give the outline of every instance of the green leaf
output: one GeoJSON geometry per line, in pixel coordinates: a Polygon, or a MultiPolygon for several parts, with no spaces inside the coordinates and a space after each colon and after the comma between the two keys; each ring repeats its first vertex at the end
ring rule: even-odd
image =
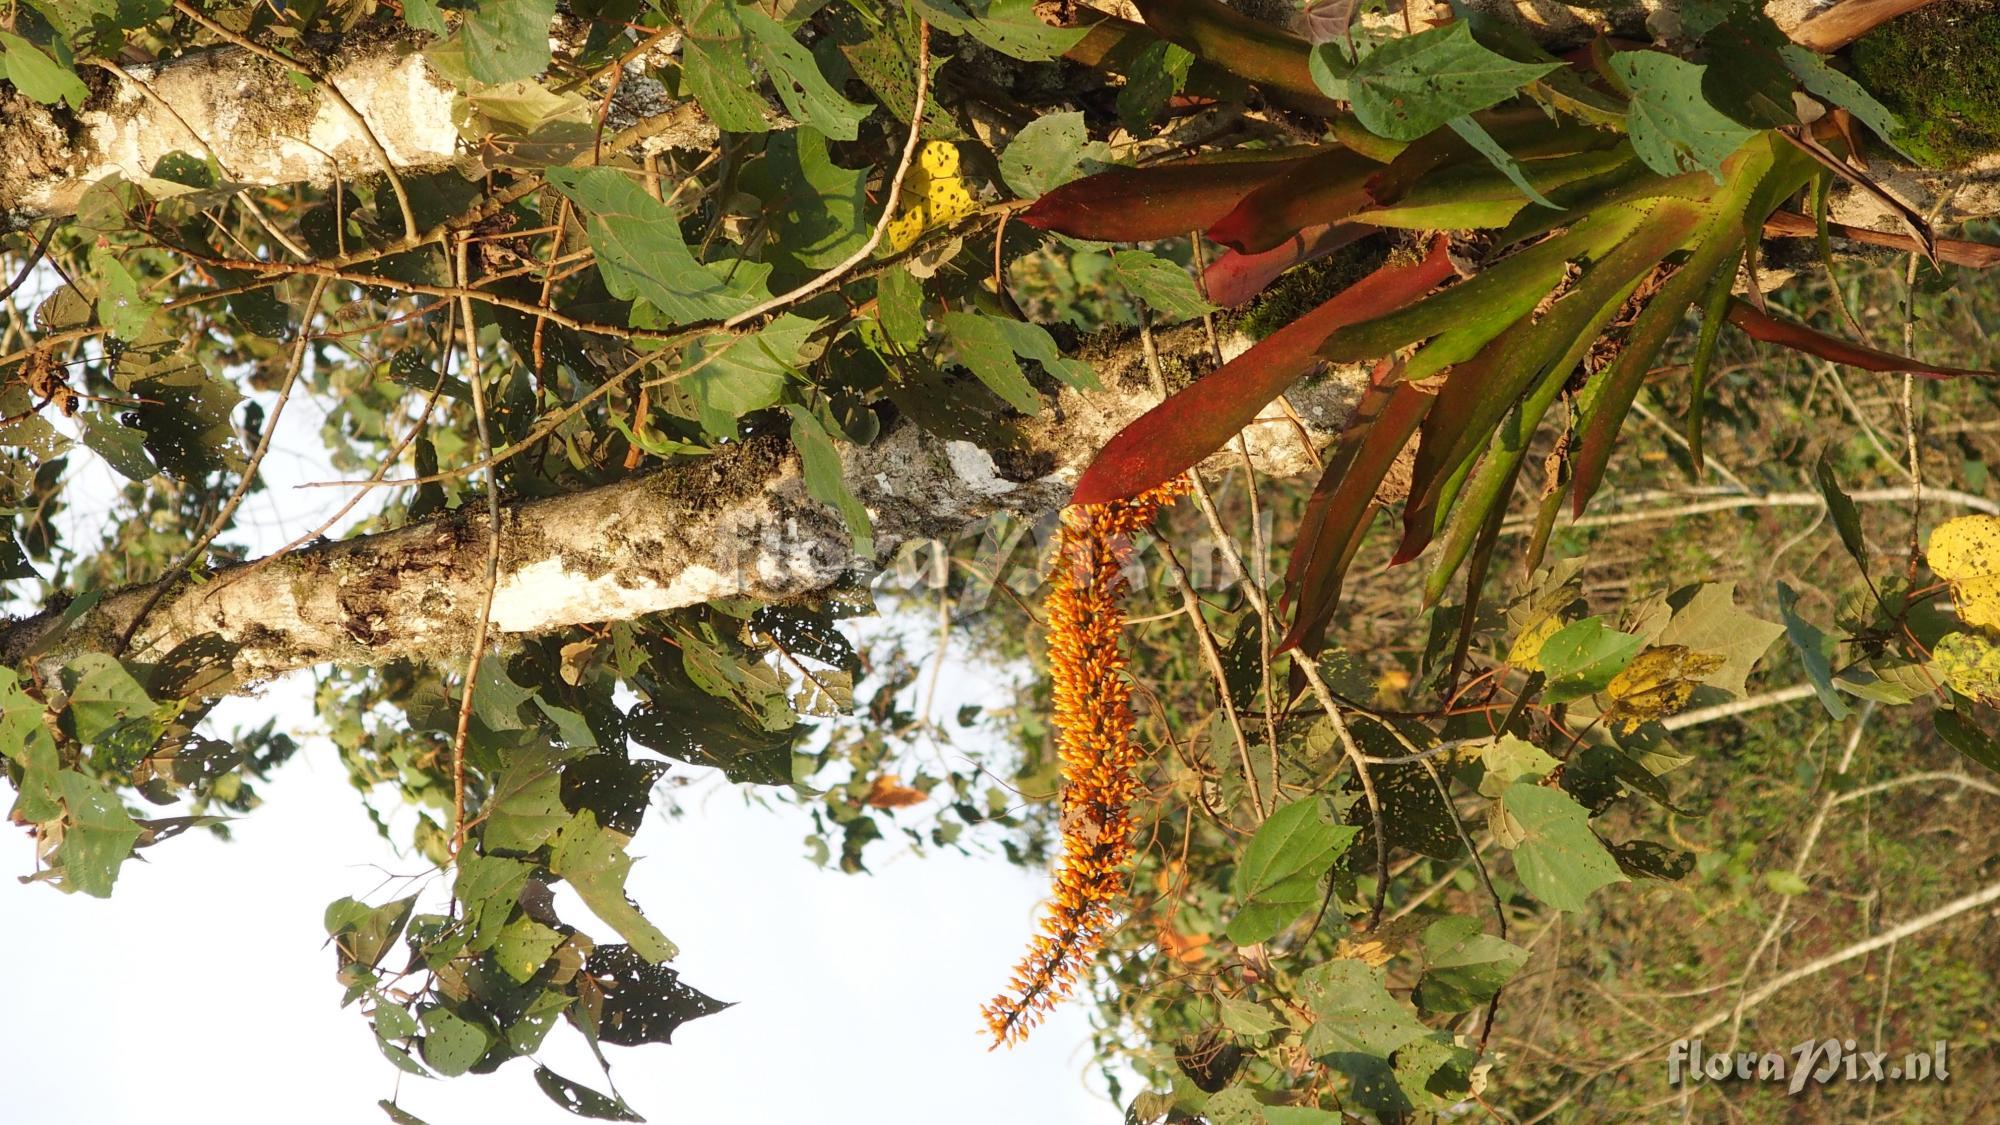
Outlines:
{"type": "MultiPolygon", "coordinates": [[[[1697,652],[1719,655],[1725,659],[1719,668],[1699,678],[1700,682],[1740,698],[1746,693],[1745,680],[1776,639],[1785,632],[1785,626],[1758,618],[1734,604],[1734,583],[1706,583],[1690,591],[1677,591],[1667,602],[1676,607],[1670,620],[1656,635],[1643,638],[1649,643],[1659,645],[1680,645],[1697,652]]],[[[1635,630],[1643,635],[1648,631],[1642,628],[1635,630]]]]}
{"type": "Polygon", "coordinates": [[[1764,881],[1769,889],[1782,896],[1791,897],[1806,893],[1810,888],[1806,881],[1795,873],[1788,871],[1774,871],[1765,872],[1764,881]]]}
{"type": "Polygon", "coordinates": [[[1240,1038],[1254,1038],[1274,1032],[1284,1025],[1282,1020],[1275,1015],[1267,1005],[1230,997],[1221,999],[1219,1016],[1224,1027],[1240,1038]]]}
{"type": "Polygon", "coordinates": [[[1760,11],[1742,8],[1704,37],[1705,61],[1702,90],[1705,101],[1739,123],[1754,130],[1799,124],[1794,102],[1794,85],[1779,57],[1777,50],[1788,42],[1782,31],[1760,11]]]}
{"type": "Polygon", "coordinates": [[[574,1115],[592,1119],[633,1122],[643,1122],[647,1120],[636,1113],[621,1099],[613,1098],[581,1085],[542,1066],[537,1066],[534,1074],[537,1085],[551,1100],[574,1115]]]}
{"type": "Polygon", "coordinates": [[[1814,477],[1845,549],[1866,573],[1868,565],[1868,553],[1858,508],[1840,486],[1831,463],[1823,452],[1814,467],[1814,477]]]}
{"type": "Polygon", "coordinates": [[[1481,794],[1492,799],[1499,799],[1514,782],[1524,780],[1538,782],[1552,773],[1561,763],[1545,751],[1511,734],[1503,734],[1494,744],[1485,748],[1481,756],[1485,771],[1478,788],[1481,794]]]}
{"type": "Polygon", "coordinates": [[[696,399],[704,431],[717,438],[735,438],[738,418],[775,405],[791,384],[808,342],[823,322],[785,312],[755,332],[741,335],[718,333],[702,337],[687,348],[683,369],[689,372],[680,383],[696,399]]]}
{"type": "Polygon", "coordinates": [[[609,167],[547,169],[546,179],[588,215],[587,230],[607,289],[622,300],[644,299],[678,324],[725,318],[753,303],[697,262],[687,247],[673,212],[621,172],[609,167]]]}
{"type": "Polygon", "coordinates": [[[681,981],[676,970],[666,965],[646,963],[631,947],[623,945],[600,945],[590,954],[586,967],[588,974],[607,985],[596,1033],[601,1041],[629,1046],[652,1042],[669,1043],[673,1032],[688,1021],[719,1012],[733,1005],[709,996],[681,981]]]}
{"type": "Polygon", "coordinates": [[[733,6],[733,15],[746,27],[782,102],[793,117],[835,140],[852,141],[858,136],[858,124],[871,113],[871,107],[849,102],[826,81],[813,57],[782,24],[754,4],[733,6]]]}
{"type": "Polygon", "coordinates": [[[403,931],[410,917],[415,901],[414,897],[408,897],[373,907],[352,898],[343,897],[329,904],[323,915],[324,926],[338,953],[343,966],[355,964],[371,968],[378,964],[403,931]]]}
{"type": "Polygon", "coordinates": [[[922,284],[914,275],[905,270],[889,270],[877,279],[878,319],[887,338],[902,349],[915,349],[926,337],[926,325],[922,310],[922,284]]]}
{"type": "Polygon", "coordinates": [[[549,865],[551,872],[569,883],[586,905],[630,943],[634,951],[651,963],[672,959],[678,952],[677,946],[641,914],[625,894],[624,886],[633,860],[625,853],[621,836],[599,826],[593,813],[582,809],[564,826],[558,835],[549,865]]]}
{"type": "Polygon", "coordinates": [[[61,812],[58,794],[60,762],[54,736],[43,721],[44,707],[40,701],[27,694],[13,669],[0,666],[0,753],[22,770],[13,812],[24,823],[37,824],[56,818],[61,812]]]}
{"type": "Polygon", "coordinates": [[[67,103],[71,111],[81,111],[89,91],[71,68],[55,60],[25,39],[5,31],[0,31],[0,77],[4,77],[26,96],[43,104],[67,103]]]}
{"type": "MultiPolygon", "coordinates": [[[[1809,93],[1846,109],[1865,124],[1880,138],[1894,147],[1902,126],[1896,115],[1851,77],[1833,68],[1822,54],[1788,42],[1777,50],[1786,67],[1809,93]]],[[[1907,153],[1902,154],[1913,163],[1921,163],[1907,153]]]]}
{"type": "Polygon", "coordinates": [[[1042,408],[1040,398],[1023,373],[1000,327],[1002,321],[973,312],[953,311],[945,314],[942,325],[954,346],[959,361],[970,370],[991,390],[1015,409],[1026,415],[1036,415],[1042,408]]]}
{"type": "Polygon", "coordinates": [[[556,0],[481,0],[461,25],[460,36],[465,48],[465,60],[472,77],[483,83],[497,84],[537,76],[547,69],[551,60],[549,32],[556,10],[556,0]]]}
{"type": "Polygon", "coordinates": [[[769,130],[766,104],[758,89],[758,83],[748,67],[746,52],[733,40],[712,41],[690,34],[682,43],[682,74],[687,88],[716,127],[724,132],[761,133],[769,130]]]}
{"type": "Polygon", "coordinates": [[[1129,130],[1139,129],[1158,116],[1173,97],[1182,92],[1195,55],[1176,44],[1161,40],[1150,44],[1126,67],[1126,81],[1117,94],[1116,107],[1121,120],[1129,130]]]}
{"type": "Polygon", "coordinates": [[[500,657],[489,653],[481,661],[475,678],[472,703],[475,714],[490,731],[499,732],[523,730],[525,726],[518,714],[519,706],[535,695],[533,691],[514,682],[500,657]]]}
{"type": "Polygon", "coordinates": [[[405,23],[414,30],[427,32],[443,37],[449,30],[444,21],[436,0],[404,0],[402,7],[405,23]]]}
{"type": "Polygon", "coordinates": [[[98,288],[96,310],[99,321],[117,338],[128,341],[141,338],[159,308],[140,294],[137,281],[112,252],[103,248],[93,248],[90,258],[91,271],[98,288]]]}
{"type": "Polygon", "coordinates": [[[806,126],[772,136],[766,144],[763,158],[746,167],[740,186],[764,202],[763,217],[770,223],[769,258],[788,257],[807,270],[831,268],[861,246],[867,236],[867,168],[851,169],[833,163],[825,134],[806,126]]]}
{"type": "Polygon", "coordinates": [[[129,856],[141,831],[117,797],[103,782],[69,769],[60,773],[61,796],[66,812],[61,844],[52,862],[60,868],[59,886],[66,892],[81,892],[99,898],[109,897],[122,862],[129,856]]]}
{"type": "Polygon", "coordinates": [[[1939,707],[1933,711],[1933,724],[1940,736],[1968,759],[1990,771],[2000,772],[2000,742],[1967,716],[1964,711],[1958,709],[1948,710],[1939,707]]]}
{"type": "Polygon", "coordinates": [[[1542,698],[1552,704],[1584,698],[1603,690],[1644,646],[1645,639],[1607,628],[1599,617],[1590,617],[1567,625],[1544,642],[1536,659],[1548,679],[1542,698]]]}
{"type": "Polygon", "coordinates": [[[240,470],[244,463],[232,420],[234,409],[243,398],[234,382],[209,371],[180,338],[156,324],[121,353],[113,376],[118,386],[141,404],[133,410],[139,427],[146,433],[145,449],[165,471],[186,481],[222,469],[240,470]]]}
{"type": "Polygon", "coordinates": [[[492,1040],[486,1029],[444,1009],[435,1007],[424,1011],[419,1019],[425,1032],[420,1044],[424,1060],[441,1074],[451,1078],[466,1073],[486,1054],[492,1040]]]}
{"type": "Polygon", "coordinates": [[[1135,250],[1118,250],[1113,256],[1108,278],[1123,286],[1167,322],[1177,322],[1192,319],[1213,311],[1215,307],[1203,298],[1189,272],[1177,264],[1153,254],[1135,250]]]}
{"type": "Polygon", "coordinates": [[[490,949],[514,913],[520,894],[533,870],[530,864],[519,860],[479,854],[465,848],[456,857],[457,872],[451,893],[464,910],[468,947],[476,952],[490,949]]]}
{"type": "Polygon", "coordinates": [[[492,804],[490,813],[481,832],[482,847],[488,851],[526,853],[534,851],[551,838],[570,817],[561,799],[561,778],[552,768],[532,779],[522,783],[492,804]]]}
{"type": "Polygon", "coordinates": [[[1232,894],[1243,905],[1227,929],[1227,936],[1238,945],[1252,945],[1269,939],[1294,919],[1323,900],[1320,881],[1336,858],[1352,843],[1359,829],[1339,823],[1329,803],[1316,798],[1290,804],[1273,812],[1245,846],[1232,882],[1232,894]]]}
{"type": "Polygon", "coordinates": [[[720,128],[731,131],[762,132],[767,128],[762,100],[756,94],[748,63],[757,63],[770,78],[790,115],[835,140],[855,140],[859,123],[872,109],[846,100],[827,81],[812,56],[782,24],[756,5],[720,0],[683,7],[687,33],[684,49],[684,72],[696,96],[720,128]]]}
{"type": "Polygon", "coordinates": [[[1016,59],[1028,62],[1052,61],[1084,38],[1089,28],[1056,28],[1041,20],[1035,12],[1034,0],[917,0],[922,17],[938,29],[954,35],[970,35],[985,46],[1016,59]]]}
{"type": "Polygon", "coordinates": [[[86,653],[74,659],[66,668],[65,680],[73,685],[69,689],[68,715],[79,740],[88,744],[126,719],[149,714],[154,704],[142,687],[118,660],[105,653],[86,653]]]}
{"type": "Polygon", "coordinates": [[[1514,95],[1518,90],[1561,66],[1560,62],[1520,63],[1494,52],[1475,41],[1468,23],[1456,21],[1446,26],[1387,42],[1360,60],[1346,79],[1356,118],[1371,132],[1388,140],[1418,140],[1451,120],[1491,106],[1514,95]]]}
{"type": "Polygon", "coordinates": [[[1647,166],[1658,174],[1672,176],[1694,168],[1705,169],[1721,183],[1721,163],[1755,134],[1709,105],[1702,92],[1703,67],[1657,51],[1624,51],[1613,56],[1610,65],[1617,80],[1629,90],[1628,130],[1635,151],[1647,166]]]}
{"type": "Polygon", "coordinates": [[[130,480],[144,481],[158,474],[159,470],[145,451],[146,436],[143,431],[125,426],[105,410],[91,410],[80,414],[81,436],[86,446],[96,452],[115,470],[130,480]]]}
{"type": "Polygon", "coordinates": [[[1035,360],[1063,382],[1081,389],[1098,389],[1098,383],[1088,363],[1063,357],[1046,331],[1038,325],[971,312],[957,311],[945,314],[943,327],[955,346],[959,360],[1000,397],[1022,413],[1032,415],[1040,411],[1041,401],[1016,361],[1016,355],[1035,360]]]}
{"type": "Polygon", "coordinates": [[[525,983],[539,971],[555,948],[565,940],[563,933],[522,916],[504,927],[491,950],[495,960],[508,975],[518,982],[525,983]]]}
{"type": "Polygon", "coordinates": [[[1309,1053],[1320,1058],[1337,1053],[1352,1053],[1381,1058],[1428,1032],[1409,1007],[1386,992],[1381,971],[1356,960],[1336,960],[1309,968],[1299,977],[1297,993],[1312,1013],[1313,1022],[1306,1032],[1304,1042],[1309,1053]]]}
{"type": "Polygon", "coordinates": [[[867,510],[848,487],[844,479],[840,457],[829,435],[808,409],[791,403],[786,407],[792,418],[791,439],[801,458],[808,493],[815,499],[836,509],[841,515],[853,539],[852,549],[858,558],[872,558],[874,554],[872,527],[867,510]]]}
{"type": "Polygon", "coordinates": [[[1433,1012],[1465,1011],[1489,1002],[1528,960],[1528,951],[1501,938],[1484,933],[1482,923],[1474,917],[1449,916],[1430,924],[1423,936],[1424,973],[1417,986],[1415,1000],[1423,1009],[1433,1012]]]}
{"type": "Polygon", "coordinates": [[[1679,881],[1694,870],[1696,858],[1693,852],[1646,840],[1635,840],[1612,845],[1610,849],[1621,870],[1629,876],[1667,881],[1679,881]]]}
{"type": "Polygon", "coordinates": [[[1777,587],[1779,608],[1787,637],[1800,658],[1808,677],[1827,712],[1836,721],[1843,720],[1852,712],[1832,683],[1832,666],[1837,654],[1837,641],[1795,613],[1797,592],[1781,580],[1777,587]]]}
{"type": "Polygon", "coordinates": [[[1581,911],[1589,894],[1603,885],[1628,881],[1605,846],[1590,828],[1587,811],[1563,791],[1526,782],[1515,782],[1494,807],[1493,828],[1497,840],[1512,850],[1518,875],[1526,889],[1539,900],[1561,911],[1581,911]]]}
{"type": "Polygon", "coordinates": [[[1934,692],[1933,682],[1924,665],[1897,659],[1886,653],[1843,669],[1833,677],[1833,683],[1842,691],[1860,698],[1900,706],[1934,692]]]}
{"type": "Polygon", "coordinates": [[[1520,165],[1478,121],[1469,115],[1452,118],[1446,123],[1450,128],[1504,174],[1513,185],[1532,202],[1553,209],[1560,209],[1530,183],[1520,165]]]}
{"type": "MultiPolygon", "coordinates": [[[[395,1125],[429,1125],[424,1120],[406,1111],[389,1098],[379,1099],[376,1104],[395,1125]]],[[[410,1060],[409,1066],[416,1068],[414,1072],[426,1077],[430,1076],[417,1064],[410,1060]]],[[[404,1059],[408,1059],[407,1054],[397,1049],[384,1046],[385,1054],[393,1050],[404,1059]]]]}
{"type": "Polygon", "coordinates": [[[1082,112],[1073,111],[1049,114],[1037,118],[1018,132],[1001,155],[1000,168],[1004,181],[1020,198],[1036,198],[1085,174],[1085,162],[1103,162],[1110,155],[1104,143],[1089,141],[1082,112]]]}

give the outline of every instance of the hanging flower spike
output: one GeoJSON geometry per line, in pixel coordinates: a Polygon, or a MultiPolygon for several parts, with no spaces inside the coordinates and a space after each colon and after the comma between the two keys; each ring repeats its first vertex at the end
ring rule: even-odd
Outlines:
{"type": "Polygon", "coordinates": [[[995,1046],[1019,1042],[1058,1003],[1070,995],[1119,912],[1134,844],[1130,806],[1139,786],[1134,772],[1142,754],[1131,738],[1133,720],[1118,642],[1124,623],[1125,566],[1132,534],[1150,525],[1159,508],[1188,489],[1182,477],[1128,499],[1066,508],[1056,546],[1057,560],[1045,606],[1058,752],[1064,784],[1060,799],[1060,827],[1063,849],[1048,908],[1008,990],[982,1009],[995,1046]]]}

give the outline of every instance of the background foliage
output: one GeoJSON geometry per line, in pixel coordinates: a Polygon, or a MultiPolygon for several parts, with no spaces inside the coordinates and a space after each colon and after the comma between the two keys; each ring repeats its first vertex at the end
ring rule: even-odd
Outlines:
{"type": "MultiPolygon", "coordinates": [[[[236,519],[283,411],[319,406],[328,468],[398,485],[364,492],[350,536],[669,471],[756,441],[787,449],[864,560],[875,532],[840,458],[900,424],[1003,452],[1069,392],[1102,386],[1088,356],[1138,346],[1159,393],[1220,366],[1114,442],[1081,487],[1098,500],[1178,476],[1328,361],[1376,366],[1319,488],[1215,473],[1140,546],[1126,642],[1144,746],[1130,900],[1091,981],[1101,1060],[1134,1120],[1306,1123],[1485,1110],[1510,1118],[1650,1112],[1679,1097],[1728,1097],[1732,1113],[1779,1113],[1771,1089],[1671,1090],[1633,1070],[1724,1004],[1735,1039],[1764,1047],[1846,1028],[1902,1050],[1947,1035],[1962,1060],[1954,1084],[1823,1087],[1814,1112],[1979,1118],[1992,955],[1945,923],[1991,904],[1992,841],[1975,818],[1936,815],[1995,796],[1994,515],[1986,348],[1992,283],[1963,272],[1988,230],[1942,241],[1912,213],[1895,259],[1833,260],[1823,200],[1860,152],[1952,163],[1975,147],[1985,70],[1893,27],[1834,64],[1790,46],[1748,5],[1693,3],[1659,50],[1601,39],[1566,57],[1472,17],[1425,28],[1336,2],[1302,13],[1301,35],[1195,0],[1149,0],[1141,24],[1011,0],[826,3],[121,4],[28,0],[0,32],[0,73],[18,95],[74,115],[120,67],[250,49],[312,90],[347,53],[388,41],[446,76],[471,165],[319,186],[247,187],[196,151],[93,185],[74,216],[6,235],[0,402],[8,529],[0,564],[16,607],[76,619],[122,584],[219,582],[250,541],[236,519]],[[698,106],[713,143],[651,149],[630,101],[698,106]],[[58,534],[86,464],[118,474],[98,542],[58,534]],[[1760,236],[1782,212],[1816,236],[1768,253],[1760,236]],[[1381,512],[1402,517],[1400,544],[1367,533],[1381,512]]],[[[529,1057],[560,1024],[605,1065],[589,1085],[530,1063],[549,1098],[584,1117],[637,1119],[609,1084],[611,1058],[725,1006],[673,969],[672,926],[625,895],[630,835],[673,800],[661,774],[690,763],[810,810],[810,860],[854,874],[887,850],[987,849],[1045,864],[1063,834],[1043,681],[1005,712],[933,717],[923,668],[892,632],[859,644],[848,620],[883,608],[937,613],[947,635],[1043,667],[1034,591],[1050,524],[1002,518],[809,601],[726,602],[381,665],[319,669],[317,709],[370,816],[416,808],[409,844],[435,876],[326,909],[342,987],[395,1069],[454,1077],[529,1057]],[[1002,736],[1005,751],[951,758],[929,752],[957,732],[1002,736]]],[[[272,725],[224,736],[204,723],[232,655],[220,637],[135,652],[132,630],[90,641],[52,677],[29,654],[0,675],[0,743],[39,882],[104,896],[126,860],[185,831],[226,832],[296,745],[272,725]]]]}

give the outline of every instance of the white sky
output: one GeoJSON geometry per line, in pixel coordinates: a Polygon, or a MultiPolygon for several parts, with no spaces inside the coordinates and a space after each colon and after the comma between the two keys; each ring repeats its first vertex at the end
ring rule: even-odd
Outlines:
{"type": "MultiPolygon", "coordinates": [[[[1089,1058],[1085,1010],[1068,1005],[1021,1048],[986,1052],[977,1007],[999,987],[1024,948],[1046,877],[991,858],[883,856],[871,877],[821,871],[802,858],[804,826],[797,810],[747,808],[732,787],[717,787],[678,821],[654,816],[633,843],[632,895],[683,949],[675,964],[689,983],[738,1006],[683,1025],[672,1044],[607,1049],[626,1100],[654,1122],[815,1122],[1112,1123],[1122,1115],[1084,1081],[1089,1058]]],[[[327,743],[316,739],[264,789],[266,804],[236,824],[231,844],[191,833],[149,851],[150,863],[128,863],[108,902],[11,882],[0,887],[0,961],[11,968],[0,1056],[10,1059],[5,1118],[96,1125],[270,1122],[314,1123],[383,1120],[373,1102],[396,1092],[398,1073],[376,1053],[366,1021],[342,1009],[320,916],[326,902],[373,889],[381,871],[419,872],[424,861],[398,858],[372,830],[327,743]]],[[[526,1061],[512,1061],[494,1075],[402,1083],[401,1104],[433,1125],[480,1120],[530,1123],[576,1120],[542,1097],[526,1061]]],[[[571,1028],[553,1031],[541,1059],[561,1074],[603,1090],[601,1077],[571,1028]]],[[[16,837],[15,870],[27,870],[26,838],[16,837]]]]}
{"type": "MultiPolygon", "coordinates": [[[[608,1049],[619,1091],[653,1122],[773,1122],[1094,1125],[1123,1119],[1089,1071],[1087,1014],[1076,1003],[1059,1010],[1023,1047],[988,1053],[978,1013],[1025,949],[1048,878],[993,857],[909,856],[884,840],[867,856],[874,875],[844,876],[803,859],[807,824],[799,810],[748,807],[736,787],[706,781],[680,820],[651,816],[634,843],[630,894],[683,950],[675,965],[690,984],[738,1006],[682,1026],[672,1044],[608,1049]]],[[[414,875],[426,862],[399,855],[374,832],[329,743],[309,736],[292,762],[260,789],[265,805],[235,823],[230,844],[196,832],[166,842],[126,865],[107,902],[0,879],[0,963],[8,967],[0,1056],[9,1060],[0,1118],[84,1125],[253,1125],[385,1121],[374,1102],[392,1095],[428,1123],[576,1121],[534,1086],[531,1062],[513,1060],[495,1074],[430,1082],[401,1075],[375,1051],[371,1029],[354,1009],[343,1010],[320,918],[330,900],[374,892],[385,871],[414,875]]],[[[233,541],[264,551],[314,526],[342,497],[293,485],[334,475],[318,457],[323,408],[302,396],[289,407],[265,468],[270,488],[247,499],[233,541]]],[[[210,721],[219,733],[279,715],[281,728],[311,732],[310,683],[296,676],[255,699],[227,702],[210,721]]],[[[97,540],[103,515],[88,503],[123,482],[79,445],[63,531],[79,549],[97,540]]],[[[942,677],[936,715],[995,694],[998,672],[955,660],[942,677]]],[[[553,1030],[540,1059],[569,1078],[604,1091],[603,1077],[570,1027],[553,1030]]],[[[31,871],[29,838],[9,833],[0,873],[31,871]]],[[[676,762],[672,776],[709,776],[676,762]]]]}

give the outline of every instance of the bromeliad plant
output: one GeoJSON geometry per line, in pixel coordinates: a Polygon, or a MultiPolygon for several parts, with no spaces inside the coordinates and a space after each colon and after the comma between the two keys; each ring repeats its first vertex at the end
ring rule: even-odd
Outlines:
{"type": "MultiPolygon", "coordinates": [[[[1246,302],[1288,269],[1379,232],[1433,232],[1422,254],[1394,253],[1386,263],[1133,422],[1104,449],[1075,489],[1076,504],[1128,498],[1186,471],[1238,432],[1295,382],[1327,364],[1373,363],[1373,374],[1312,495],[1285,580],[1293,619],[1283,647],[1315,652],[1339,603],[1343,576],[1386,499],[1383,482],[1409,443],[1417,442],[1395,562],[1412,561],[1437,542],[1424,592],[1433,603],[1470,558],[1473,596],[1535,433],[1553,416],[1561,419],[1560,466],[1545,491],[1531,558],[1538,557],[1564,496],[1579,514],[1599,487],[1619,429],[1654,361],[1692,306],[1702,311],[1685,434],[1699,472],[1704,387],[1725,319],[1755,337],[1865,368],[1946,376],[1970,374],[1840,341],[1769,312],[1757,284],[1760,236],[1770,224],[1796,234],[1802,218],[1783,210],[1808,189],[1824,248],[1828,189],[1840,178],[1883,196],[1858,169],[1858,122],[1888,138],[1896,123],[1866,92],[1745,6],[1700,31],[1703,62],[1602,40],[1565,61],[1500,28],[1463,20],[1405,37],[1376,40],[1342,25],[1320,46],[1257,25],[1209,0],[1139,0],[1151,32],[1105,18],[1084,44],[1109,59],[1121,40],[1157,32],[1210,68],[1262,85],[1275,101],[1323,115],[1329,140],[1313,147],[1214,155],[1093,175],[1049,191],[1019,217],[1035,227],[1076,238],[1140,242],[1201,232],[1228,251],[1205,270],[1210,299],[1229,306],[1246,302]]],[[[1906,208],[1910,245],[1935,259],[1965,248],[1938,242],[1906,208]]]]}

